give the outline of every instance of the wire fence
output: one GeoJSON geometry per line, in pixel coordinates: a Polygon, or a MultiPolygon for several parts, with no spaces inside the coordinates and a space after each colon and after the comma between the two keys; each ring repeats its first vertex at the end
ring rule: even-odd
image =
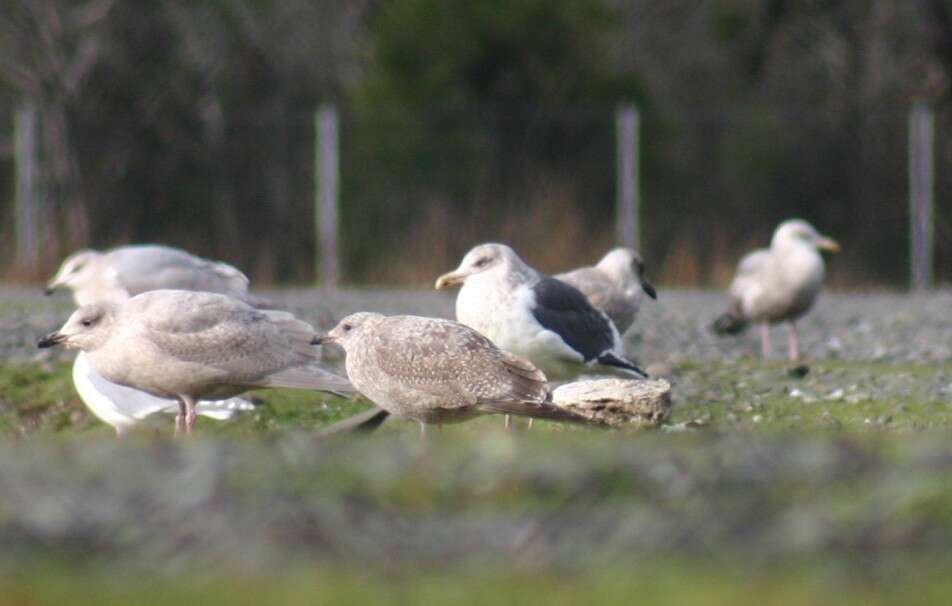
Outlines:
{"type": "MultiPolygon", "coordinates": [[[[616,203],[619,189],[618,123],[615,106],[565,109],[468,107],[393,108],[392,112],[362,112],[358,107],[340,107],[337,140],[339,227],[329,236],[316,203],[321,180],[315,107],[286,107],[265,116],[257,113],[210,114],[195,124],[167,126],[186,141],[150,141],[148,149],[134,138],[107,138],[88,125],[72,125],[75,174],[65,187],[51,187],[51,160],[35,145],[25,152],[14,125],[23,130],[24,115],[3,122],[4,139],[17,144],[0,146],[0,249],[8,260],[22,255],[25,237],[39,258],[28,270],[8,271],[8,277],[41,277],[75,247],[103,247],[140,240],[180,245],[199,254],[234,262],[260,283],[312,283],[329,251],[339,251],[339,264],[324,265],[323,274],[338,271],[343,283],[428,284],[433,276],[454,265],[466,249],[481,240],[509,241],[529,261],[547,272],[594,261],[617,240],[616,203]],[[30,182],[17,185],[16,151],[34,155],[30,182]],[[26,215],[16,212],[25,187],[37,206],[26,215]],[[320,249],[317,233],[338,239],[333,247],[320,249]]],[[[637,185],[641,244],[651,274],[665,284],[723,285],[742,251],[766,244],[773,226],[787,217],[803,216],[844,244],[841,257],[831,263],[831,279],[840,285],[908,285],[910,277],[910,123],[908,106],[859,115],[812,112],[809,107],[738,108],[728,114],[697,111],[688,120],[669,118],[663,108],[642,108],[637,185]]],[[[941,109],[936,113],[931,191],[935,203],[928,229],[933,235],[932,262],[938,283],[952,282],[952,146],[942,135],[952,129],[952,114],[941,109]]],[[[32,119],[41,138],[46,117],[41,107],[32,119]]],[[[157,136],[162,130],[147,129],[143,136],[157,136]]]]}

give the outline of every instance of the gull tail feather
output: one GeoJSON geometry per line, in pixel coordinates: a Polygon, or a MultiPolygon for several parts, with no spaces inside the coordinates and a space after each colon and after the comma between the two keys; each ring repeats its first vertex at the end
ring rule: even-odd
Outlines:
{"type": "MultiPolygon", "coordinates": [[[[224,400],[211,401],[205,400],[199,400],[196,404],[196,413],[201,416],[205,416],[217,420],[226,420],[231,418],[237,412],[254,410],[254,403],[244,398],[238,397],[234,397],[224,400]]],[[[177,413],[177,403],[174,408],[177,413]]]]}
{"type": "Polygon", "coordinates": [[[485,412],[529,417],[550,420],[586,424],[592,423],[587,418],[549,403],[510,401],[491,402],[480,402],[479,408],[485,412]]]}
{"type": "Polygon", "coordinates": [[[745,318],[738,314],[728,311],[721,315],[712,323],[711,328],[712,332],[719,335],[736,335],[742,333],[747,327],[749,323],[745,318]]]}
{"type": "Polygon", "coordinates": [[[375,430],[389,417],[389,413],[385,410],[378,408],[372,408],[368,410],[327,426],[323,428],[317,433],[318,437],[326,437],[339,434],[348,433],[369,433],[375,430]]]}
{"type": "Polygon", "coordinates": [[[351,383],[346,379],[320,368],[303,368],[297,367],[284,370],[269,376],[264,385],[270,387],[279,387],[314,390],[327,392],[341,396],[356,391],[351,383]]]}
{"type": "Polygon", "coordinates": [[[605,352],[598,356],[597,360],[600,364],[613,367],[634,375],[645,379],[650,378],[648,374],[634,363],[618,356],[610,352],[605,352]]]}

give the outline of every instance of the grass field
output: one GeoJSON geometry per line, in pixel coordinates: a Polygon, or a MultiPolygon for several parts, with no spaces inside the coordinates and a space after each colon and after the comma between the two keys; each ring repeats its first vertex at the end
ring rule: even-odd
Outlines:
{"type": "MultiPolygon", "coordinates": [[[[61,301],[46,309],[20,299],[0,303],[0,320],[14,318],[23,336],[0,361],[0,604],[126,603],[357,603],[552,604],[605,603],[788,604],[945,604],[952,589],[952,442],[952,363],[944,293],[901,310],[890,296],[881,301],[833,299],[804,330],[812,354],[805,367],[752,357],[750,340],[722,343],[704,336],[697,309],[711,306],[705,295],[674,297],[662,323],[654,310],[630,344],[674,382],[672,419],[660,429],[629,434],[540,423],[530,431],[504,432],[497,417],[444,428],[424,444],[413,424],[390,420],[373,436],[320,441],[313,430],[367,407],[366,401],[282,390],[256,392],[257,409],[228,424],[201,419],[195,440],[170,441],[171,419],[157,418],[121,442],[87,412],[70,385],[69,356],[39,357],[24,344],[63,314],[61,301]]],[[[368,299],[359,293],[329,304],[338,314],[363,301],[370,308],[416,306],[414,296],[368,299]]],[[[427,299],[420,304],[442,315],[441,300],[427,299]]]]}

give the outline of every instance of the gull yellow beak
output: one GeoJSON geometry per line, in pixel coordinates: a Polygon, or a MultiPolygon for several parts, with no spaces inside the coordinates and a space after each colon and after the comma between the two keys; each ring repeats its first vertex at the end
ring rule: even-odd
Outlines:
{"type": "Polygon", "coordinates": [[[460,284],[464,281],[464,277],[456,272],[449,272],[438,277],[435,283],[435,289],[441,289],[451,287],[455,285],[460,284]]]}
{"type": "Polygon", "coordinates": [[[841,248],[837,242],[831,238],[825,237],[820,237],[817,242],[817,247],[822,250],[835,253],[840,252],[841,248]]]}

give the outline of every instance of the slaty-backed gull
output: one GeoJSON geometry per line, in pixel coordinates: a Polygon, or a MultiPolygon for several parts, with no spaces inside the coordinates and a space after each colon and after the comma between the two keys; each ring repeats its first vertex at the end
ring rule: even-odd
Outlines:
{"type": "Polygon", "coordinates": [[[583,267],[554,276],[555,278],[572,285],[582,292],[593,306],[607,315],[615,325],[620,334],[624,334],[632,324],[645,294],[653,299],[657,298],[656,289],[647,281],[643,260],[637,252],[629,248],[619,247],[608,252],[595,266],[583,267]]]}
{"type": "Polygon", "coordinates": [[[425,425],[461,422],[479,415],[495,413],[567,421],[585,422],[584,418],[551,405],[545,375],[530,363],[498,348],[487,338],[465,325],[448,320],[411,316],[390,316],[369,312],[360,312],[346,317],[316,343],[335,342],[345,349],[347,373],[355,388],[384,410],[399,417],[418,421],[425,432],[425,425]]]}
{"type": "Polygon", "coordinates": [[[496,243],[480,244],[467,253],[457,269],[438,278],[436,289],[463,283],[456,301],[456,319],[487,336],[499,347],[513,354],[527,359],[550,376],[561,377],[577,374],[587,366],[597,365],[642,377],[646,374],[624,356],[618,331],[605,314],[593,308],[583,294],[573,286],[541,274],[524,263],[510,247],[496,243]]]}
{"type": "Polygon", "coordinates": [[[820,235],[811,224],[799,219],[784,221],[775,231],[769,248],[756,250],[742,258],[729,290],[730,300],[727,311],[714,322],[712,329],[719,334],[736,334],[742,332],[750,322],[759,322],[763,357],[768,357],[770,352],[769,325],[787,321],[789,359],[796,360],[800,357],[795,321],[811,308],[821,288],[825,273],[825,265],[819,250],[838,252],[839,246],[833,239],[820,235]]]}
{"type": "Polygon", "coordinates": [[[236,299],[221,294],[175,290],[155,290],[135,296],[123,304],[102,302],[84,306],[74,312],[61,329],[44,337],[38,344],[42,348],[60,344],[85,351],[94,369],[106,380],[144,391],[158,397],[176,399],[179,404],[176,426],[177,433],[190,432],[195,420],[196,401],[226,399],[252,388],[283,387],[336,392],[352,391],[350,383],[319,366],[320,351],[310,343],[315,335],[314,328],[287,312],[256,309],[236,299]]]}

